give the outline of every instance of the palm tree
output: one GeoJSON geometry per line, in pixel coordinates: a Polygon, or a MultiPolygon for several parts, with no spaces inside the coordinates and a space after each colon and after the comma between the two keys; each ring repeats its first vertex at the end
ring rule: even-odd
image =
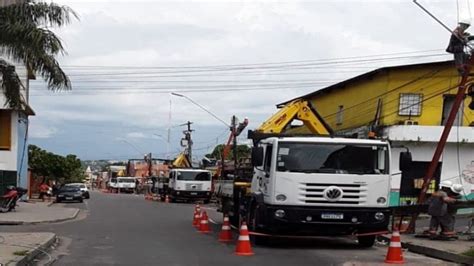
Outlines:
{"type": "MultiPolygon", "coordinates": [[[[61,41],[48,27],[60,27],[70,23],[71,18],[78,18],[75,12],[67,6],[60,6],[54,3],[35,2],[31,0],[25,0],[20,3],[0,7],[0,53],[24,64],[30,70],[40,74],[48,84],[48,88],[52,90],[71,89],[71,83],[68,77],[59,65],[55,57],[66,53],[61,41]]],[[[7,100],[6,104],[12,108],[18,108],[22,105],[22,101],[19,90],[22,85],[13,67],[4,60],[0,60],[0,73],[2,76],[2,88],[7,100]]]]}

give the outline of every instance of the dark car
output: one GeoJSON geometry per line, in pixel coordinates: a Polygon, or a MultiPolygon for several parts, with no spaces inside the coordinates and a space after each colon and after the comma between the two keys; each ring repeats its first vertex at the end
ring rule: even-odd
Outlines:
{"type": "Polygon", "coordinates": [[[84,199],[88,199],[90,198],[90,194],[88,189],[86,185],[83,183],[70,183],[65,185],[66,186],[73,186],[77,187],[81,190],[84,199]]]}
{"type": "Polygon", "coordinates": [[[57,195],[56,198],[56,202],[71,201],[76,201],[83,202],[83,195],[79,187],[75,186],[64,186],[59,190],[57,195]]]}

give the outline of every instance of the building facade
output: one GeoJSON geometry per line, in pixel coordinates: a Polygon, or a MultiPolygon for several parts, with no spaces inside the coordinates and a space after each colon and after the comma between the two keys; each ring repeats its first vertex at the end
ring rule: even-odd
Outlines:
{"type": "MultiPolygon", "coordinates": [[[[324,119],[338,134],[363,138],[368,136],[369,131],[376,132],[378,136],[389,140],[392,145],[392,161],[391,165],[392,181],[392,190],[391,205],[415,203],[421,187],[421,181],[431,160],[456,94],[460,78],[452,61],[437,62],[381,68],[352,78],[300,97],[309,100],[324,119]],[[414,162],[409,170],[401,173],[398,166],[399,153],[408,149],[412,152],[414,162]]],[[[449,180],[455,183],[463,184],[465,196],[472,198],[474,174],[474,112],[468,107],[472,99],[466,96],[457,116],[435,176],[436,181],[430,185],[432,190],[443,180],[449,180]]]]}
{"type": "Polygon", "coordinates": [[[28,104],[29,82],[33,77],[25,67],[0,55],[1,58],[14,65],[17,73],[23,85],[20,91],[22,100],[24,101],[23,107],[19,109],[12,109],[7,106],[4,94],[0,92],[0,194],[3,194],[5,187],[9,185],[28,187],[28,179],[27,175],[28,169],[28,132],[29,116],[34,115],[34,112],[28,104]]]}

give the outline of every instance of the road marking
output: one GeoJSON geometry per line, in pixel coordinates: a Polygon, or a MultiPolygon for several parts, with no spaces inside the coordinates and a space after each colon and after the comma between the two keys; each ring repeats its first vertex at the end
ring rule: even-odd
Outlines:
{"type": "Polygon", "coordinates": [[[217,225],[218,223],[210,218],[208,218],[209,222],[210,222],[217,225]]]}

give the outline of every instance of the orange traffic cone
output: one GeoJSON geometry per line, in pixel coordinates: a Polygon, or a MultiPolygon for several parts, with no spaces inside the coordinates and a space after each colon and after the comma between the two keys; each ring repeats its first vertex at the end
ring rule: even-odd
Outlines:
{"type": "Polygon", "coordinates": [[[386,256],[385,263],[398,264],[403,264],[404,262],[401,245],[400,235],[398,231],[393,231],[387,255],[386,256]]]}
{"type": "Polygon", "coordinates": [[[200,206],[201,205],[197,204],[195,206],[194,212],[200,212],[200,206]]]}
{"type": "Polygon", "coordinates": [[[200,222],[201,218],[200,220],[201,216],[200,211],[195,211],[194,214],[193,222],[193,226],[196,228],[199,228],[200,226],[200,222]]]}
{"type": "Polygon", "coordinates": [[[201,233],[210,233],[211,231],[209,225],[208,217],[206,212],[204,211],[203,211],[200,219],[200,223],[199,230],[197,230],[201,233]]]}
{"type": "Polygon", "coordinates": [[[232,235],[231,228],[229,223],[229,219],[227,215],[225,215],[224,218],[222,228],[222,230],[219,235],[219,241],[222,242],[228,242],[232,241],[232,235]]]}
{"type": "Polygon", "coordinates": [[[248,229],[246,223],[242,222],[241,228],[240,228],[238,241],[236,247],[235,253],[236,255],[245,256],[249,256],[254,255],[254,254],[251,247],[248,229]]]}
{"type": "Polygon", "coordinates": [[[170,203],[170,200],[168,195],[166,195],[165,198],[165,203],[170,203]]]}

